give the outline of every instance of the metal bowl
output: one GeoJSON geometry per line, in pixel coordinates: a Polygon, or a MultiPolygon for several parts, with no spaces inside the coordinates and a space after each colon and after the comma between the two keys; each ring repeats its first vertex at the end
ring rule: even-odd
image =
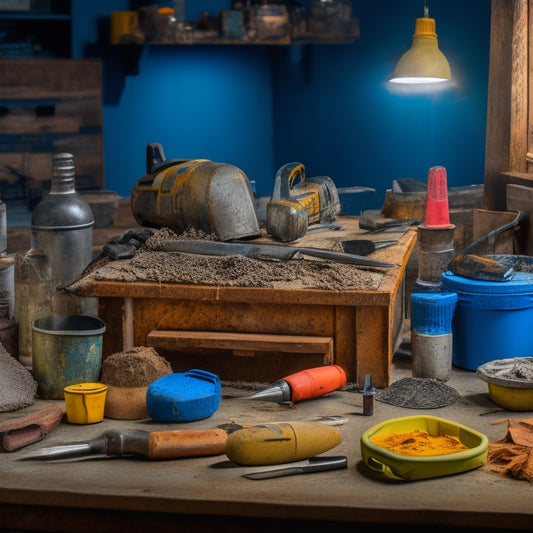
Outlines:
{"type": "Polygon", "coordinates": [[[518,357],[514,358],[502,359],[490,361],[477,368],[476,372],[477,376],[488,384],[489,396],[492,402],[508,410],[515,411],[526,411],[533,410],[533,357],[518,357]],[[532,376],[526,375],[521,375],[516,370],[521,368],[526,369],[531,369],[532,376]]]}

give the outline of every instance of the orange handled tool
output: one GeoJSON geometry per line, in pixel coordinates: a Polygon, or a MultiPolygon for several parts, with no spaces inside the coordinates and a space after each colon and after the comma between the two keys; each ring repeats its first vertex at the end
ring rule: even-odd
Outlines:
{"type": "Polygon", "coordinates": [[[255,399],[278,402],[297,402],[303,400],[315,398],[322,396],[340,388],[345,385],[347,380],[345,372],[339,365],[330,365],[305,370],[292,374],[274,383],[269,387],[258,392],[252,395],[249,399],[255,399]]]}
{"type": "Polygon", "coordinates": [[[20,459],[60,459],[104,455],[124,456],[131,455],[141,455],[155,460],[202,456],[220,455],[224,453],[228,434],[220,428],[210,430],[183,430],[151,432],[136,430],[121,431],[111,430],[105,432],[93,441],[75,444],[63,445],[44,448],[32,455],[23,457],[20,459]]]}

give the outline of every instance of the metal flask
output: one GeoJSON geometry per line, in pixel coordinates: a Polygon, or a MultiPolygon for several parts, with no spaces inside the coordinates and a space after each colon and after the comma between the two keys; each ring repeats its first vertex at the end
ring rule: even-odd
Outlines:
{"type": "Polygon", "coordinates": [[[75,170],[73,155],[65,152],[53,155],[51,189],[36,207],[33,213],[31,223],[31,250],[17,253],[15,261],[15,318],[18,324],[19,336],[19,361],[26,366],[31,366],[32,322],[38,318],[51,315],[96,314],[96,299],[79,297],[59,289],[76,279],[92,259],[92,234],[94,218],[90,205],[82,199],[75,190],[75,170]]]}

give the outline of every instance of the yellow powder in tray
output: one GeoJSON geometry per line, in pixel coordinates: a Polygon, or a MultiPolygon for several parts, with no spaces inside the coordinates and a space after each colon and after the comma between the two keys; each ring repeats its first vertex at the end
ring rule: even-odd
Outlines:
{"type": "Polygon", "coordinates": [[[452,454],[461,451],[470,449],[462,443],[457,437],[447,434],[436,436],[429,435],[426,431],[420,430],[414,430],[409,432],[393,433],[371,437],[370,442],[399,455],[414,456],[431,456],[452,454]]]}

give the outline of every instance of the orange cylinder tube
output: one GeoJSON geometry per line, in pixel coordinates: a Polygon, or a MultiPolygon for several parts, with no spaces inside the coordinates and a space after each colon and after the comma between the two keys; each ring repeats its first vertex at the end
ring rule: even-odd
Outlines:
{"type": "Polygon", "coordinates": [[[338,365],[327,365],[329,366],[318,367],[298,372],[282,379],[289,384],[291,391],[291,401],[294,402],[319,397],[338,389],[346,384],[347,379],[344,369],[338,365]]]}

